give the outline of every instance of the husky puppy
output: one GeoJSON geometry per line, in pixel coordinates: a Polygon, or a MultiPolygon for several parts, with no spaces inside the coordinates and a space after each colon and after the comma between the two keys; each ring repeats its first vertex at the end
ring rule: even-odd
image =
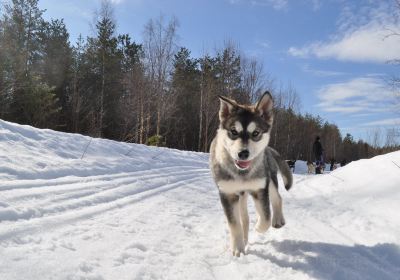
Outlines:
{"type": "Polygon", "coordinates": [[[307,164],[308,172],[306,173],[311,174],[315,173],[315,166],[313,162],[309,161],[307,161],[307,164]]]}
{"type": "Polygon", "coordinates": [[[282,211],[282,200],[278,192],[278,183],[277,174],[279,169],[282,175],[286,189],[289,190],[292,185],[292,175],[287,164],[276,151],[268,146],[273,119],[273,101],[270,93],[266,92],[255,105],[242,105],[233,100],[220,96],[220,109],[219,114],[220,124],[216,136],[212,142],[210,150],[210,167],[219,192],[220,199],[228,222],[231,238],[231,248],[234,256],[240,256],[245,250],[248,240],[249,220],[247,208],[247,200],[249,194],[253,197],[258,218],[255,228],[260,233],[267,231],[271,224],[270,200],[272,205],[272,227],[279,228],[286,224],[282,211]]]}

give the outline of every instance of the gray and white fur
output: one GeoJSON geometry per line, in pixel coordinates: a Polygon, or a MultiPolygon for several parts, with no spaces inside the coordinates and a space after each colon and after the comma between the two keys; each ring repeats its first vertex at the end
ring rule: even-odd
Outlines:
{"type": "Polygon", "coordinates": [[[286,223],[282,211],[282,200],[279,194],[277,174],[279,170],[284,180],[285,187],[288,191],[293,184],[292,174],[287,164],[281,157],[278,152],[268,146],[273,119],[273,101],[271,96],[267,91],[255,105],[242,105],[231,99],[220,96],[221,101],[219,114],[220,124],[216,135],[212,142],[210,150],[210,165],[213,177],[218,188],[221,202],[228,222],[231,238],[231,248],[234,256],[240,256],[245,250],[248,240],[249,220],[247,208],[248,194],[253,198],[258,218],[255,229],[261,233],[267,231],[271,224],[276,228],[280,228],[286,223]],[[270,202],[272,206],[272,216],[270,208],[270,202]]]}

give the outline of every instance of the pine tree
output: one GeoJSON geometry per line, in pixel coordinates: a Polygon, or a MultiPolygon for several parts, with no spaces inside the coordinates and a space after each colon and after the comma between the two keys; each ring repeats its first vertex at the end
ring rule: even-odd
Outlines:
{"type": "Polygon", "coordinates": [[[192,128],[198,127],[199,121],[199,115],[195,113],[199,109],[200,95],[200,73],[198,67],[198,60],[190,57],[190,51],[185,48],[181,48],[174,57],[174,70],[172,76],[172,93],[175,97],[174,111],[169,118],[169,132],[167,136],[168,141],[168,145],[181,147],[187,150],[197,150],[197,145],[198,131],[192,128]]]}
{"type": "Polygon", "coordinates": [[[218,95],[221,94],[217,65],[217,59],[206,54],[200,61],[201,80],[200,85],[200,108],[199,133],[198,150],[201,151],[207,152],[218,124],[218,109],[219,111],[218,95]]]}
{"type": "Polygon", "coordinates": [[[69,42],[69,34],[63,21],[64,20],[50,20],[52,21],[43,23],[43,29],[41,33],[42,47],[42,72],[41,74],[45,83],[51,87],[54,87],[54,92],[60,108],[59,120],[53,120],[57,122],[57,128],[66,131],[71,131],[71,125],[72,127],[70,116],[71,106],[69,96],[70,89],[69,87],[72,77],[72,49],[69,42]]]}
{"type": "Polygon", "coordinates": [[[83,94],[85,86],[85,77],[84,73],[85,65],[85,59],[86,45],[82,36],[83,35],[79,35],[76,45],[72,49],[72,53],[71,78],[70,83],[67,88],[71,89],[68,92],[68,97],[70,112],[69,120],[71,124],[70,130],[76,133],[81,131],[82,126],[82,122],[81,117],[84,113],[84,101],[83,94]]]}
{"type": "Polygon", "coordinates": [[[241,62],[240,55],[238,55],[237,51],[232,42],[228,42],[223,50],[218,52],[216,56],[216,74],[218,79],[219,85],[219,90],[220,94],[233,98],[240,102],[249,102],[250,99],[249,96],[242,96],[240,91],[241,81],[241,62]]]}
{"type": "Polygon", "coordinates": [[[93,38],[88,38],[87,59],[90,73],[88,79],[92,83],[91,90],[85,98],[91,98],[96,102],[91,102],[92,106],[89,112],[91,120],[91,134],[100,137],[105,137],[114,139],[118,138],[119,121],[118,106],[122,93],[122,87],[121,83],[122,75],[121,66],[122,54],[118,47],[118,39],[115,33],[115,24],[112,18],[112,11],[109,2],[103,2],[99,19],[96,23],[97,36],[93,38]]]}
{"type": "Polygon", "coordinates": [[[25,82],[25,98],[21,101],[21,105],[23,109],[23,115],[24,119],[31,125],[36,127],[43,128],[53,127],[54,125],[55,116],[57,116],[61,108],[57,106],[58,100],[56,96],[54,87],[50,87],[45,83],[41,82],[37,75],[25,82]]]}
{"type": "MultiPolygon", "coordinates": [[[[2,96],[6,98],[10,108],[8,114],[10,120],[21,123],[33,124],[38,123],[42,126],[46,125],[38,115],[44,113],[35,109],[38,107],[47,108],[51,111],[51,115],[58,111],[56,104],[56,99],[53,93],[53,89],[46,84],[42,79],[40,70],[43,55],[42,50],[42,43],[40,35],[43,31],[44,21],[42,17],[43,11],[38,8],[38,0],[14,0],[5,6],[5,11],[2,21],[2,37],[1,35],[2,55],[7,67],[7,76],[4,80],[5,87],[2,91],[2,96]],[[34,109],[28,106],[34,106],[34,109]]],[[[43,116],[46,121],[48,116],[43,116]]]]}
{"type": "Polygon", "coordinates": [[[146,90],[146,86],[144,74],[143,55],[142,45],[133,42],[128,34],[118,36],[119,48],[120,52],[122,55],[122,61],[121,61],[123,80],[122,78],[123,91],[119,106],[119,112],[121,116],[121,132],[120,139],[124,141],[133,142],[138,142],[143,143],[143,136],[144,112],[144,97],[146,90]]]}

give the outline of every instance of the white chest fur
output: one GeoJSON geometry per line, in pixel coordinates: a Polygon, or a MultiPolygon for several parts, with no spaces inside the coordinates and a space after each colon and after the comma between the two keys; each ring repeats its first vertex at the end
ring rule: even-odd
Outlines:
{"type": "Polygon", "coordinates": [[[266,187],[266,178],[257,178],[259,179],[245,180],[221,180],[217,183],[219,188],[221,192],[229,194],[233,193],[237,193],[243,191],[255,191],[266,187]]]}

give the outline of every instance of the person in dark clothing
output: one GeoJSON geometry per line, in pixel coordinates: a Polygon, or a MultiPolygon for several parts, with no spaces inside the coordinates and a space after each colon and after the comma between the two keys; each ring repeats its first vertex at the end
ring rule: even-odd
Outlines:
{"type": "Polygon", "coordinates": [[[330,171],[333,171],[335,166],[335,160],[333,157],[330,162],[330,171]]]}
{"type": "Polygon", "coordinates": [[[318,136],[317,136],[314,142],[313,147],[313,151],[316,161],[316,174],[321,174],[321,169],[324,165],[323,156],[323,149],[322,145],[320,141],[320,137],[318,136]]]}

